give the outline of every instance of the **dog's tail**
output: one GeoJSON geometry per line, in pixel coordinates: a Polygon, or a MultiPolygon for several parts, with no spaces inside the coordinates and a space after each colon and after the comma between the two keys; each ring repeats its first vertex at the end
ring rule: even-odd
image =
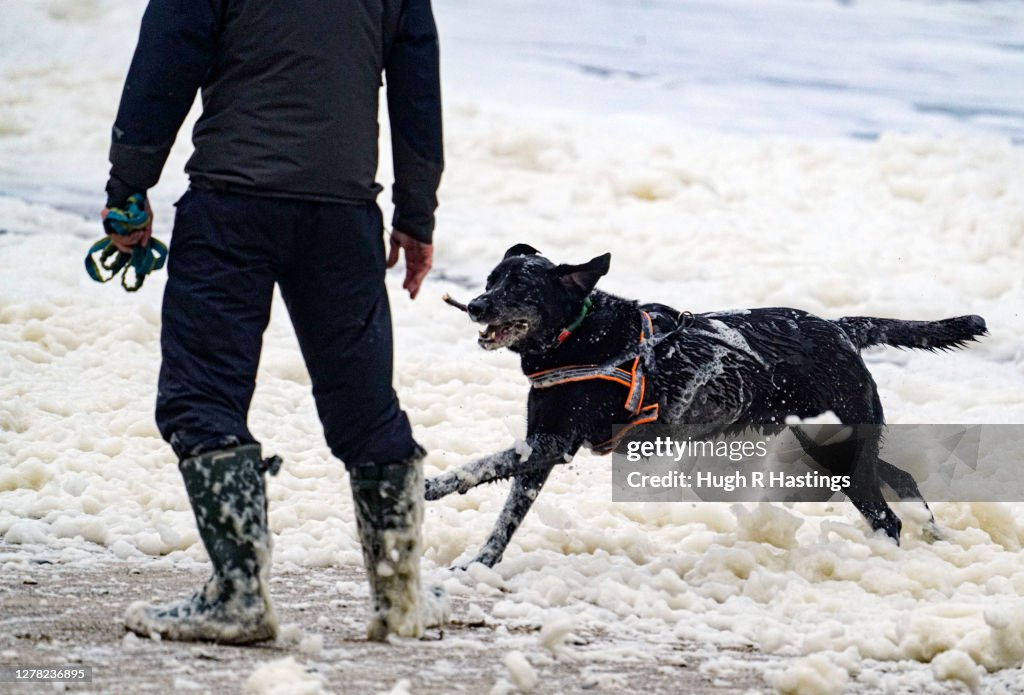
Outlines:
{"type": "Polygon", "coordinates": [[[975,315],[967,315],[935,321],[914,321],[865,317],[844,317],[835,321],[843,330],[859,350],[874,345],[884,344],[901,348],[914,348],[932,351],[939,350],[949,350],[962,347],[967,343],[987,334],[986,322],[982,317],[975,315]]]}

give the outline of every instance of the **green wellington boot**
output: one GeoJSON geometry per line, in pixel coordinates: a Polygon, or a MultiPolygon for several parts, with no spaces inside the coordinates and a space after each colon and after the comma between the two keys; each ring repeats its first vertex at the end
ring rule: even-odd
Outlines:
{"type": "Polygon", "coordinates": [[[272,541],[267,524],[267,503],[264,478],[266,469],[275,474],[281,459],[261,460],[259,445],[254,444],[209,452],[183,460],[179,465],[201,537],[213,565],[213,572],[204,587],[187,599],[163,606],[153,606],[137,601],[126,610],[125,627],[143,636],[158,634],[165,640],[210,641],[228,644],[244,644],[275,638],[277,630],[277,619],[268,594],[272,541]]]}
{"type": "Polygon", "coordinates": [[[353,467],[350,472],[358,529],[371,592],[371,615],[367,631],[368,640],[382,641],[390,634],[406,637],[420,637],[425,627],[443,626],[449,615],[447,596],[439,585],[422,592],[420,578],[420,562],[422,551],[421,531],[424,502],[424,481],[421,461],[425,453],[417,446],[417,451],[406,461],[353,467]]]}

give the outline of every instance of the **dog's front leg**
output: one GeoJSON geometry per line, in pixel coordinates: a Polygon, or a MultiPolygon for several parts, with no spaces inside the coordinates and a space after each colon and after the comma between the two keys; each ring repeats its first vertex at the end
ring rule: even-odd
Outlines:
{"type": "Polygon", "coordinates": [[[513,480],[511,491],[490,535],[475,560],[490,568],[500,561],[510,540],[534,502],[555,464],[550,464],[546,467],[537,469],[530,472],[516,475],[513,480]]]}
{"type": "Polygon", "coordinates": [[[456,492],[464,494],[474,487],[492,481],[518,476],[540,470],[549,470],[554,464],[570,462],[578,447],[571,445],[567,437],[547,433],[528,436],[526,444],[484,457],[427,480],[425,496],[427,500],[436,500],[456,492]]]}
{"type": "Polygon", "coordinates": [[[509,477],[516,473],[516,468],[522,466],[520,453],[511,448],[479,459],[436,477],[425,480],[425,496],[427,500],[436,500],[456,492],[463,494],[474,487],[489,481],[509,477]]]}

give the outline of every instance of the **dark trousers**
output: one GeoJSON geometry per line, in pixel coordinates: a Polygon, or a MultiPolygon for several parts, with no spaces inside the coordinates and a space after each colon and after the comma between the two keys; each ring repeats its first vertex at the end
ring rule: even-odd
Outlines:
{"type": "Polygon", "coordinates": [[[348,466],[408,459],[414,448],[410,426],[392,387],[392,326],[384,283],[385,263],[381,212],[375,203],[344,204],[254,196],[191,188],[177,204],[162,315],[162,357],[156,411],[157,426],[181,458],[233,443],[255,443],[246,423],[262,346],[262,336],[269,320],[274,284],[279,284],[311,378],[313,394],[329,448],[348,466]]]}

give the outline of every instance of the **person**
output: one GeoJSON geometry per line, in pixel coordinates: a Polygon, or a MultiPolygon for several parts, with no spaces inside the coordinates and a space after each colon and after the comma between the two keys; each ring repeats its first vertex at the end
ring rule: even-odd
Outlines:
{"type": "MultiPolygon", "coordinates": [[[[443,618],[443,593],[421,592],[419,574],[423,455],[392,387],[392,330],[384,271],[405,255],[405,288],[414,300],[431,265],[436,194],[443,166],[437,30],[429,0],[149,0],[112,131],[107,209],[118,209],[156,185],[178,131],[201,88],[202,112],[193,130],[194,151],[185,168],[191,184],[176,206],[162,311],[161,356],[156,412],[158,428],[175,452],[201,538],[214,569],[209,581],[191,597],[163,607],[134,603],[125,614],[128,630],[169,639],[246,643],[274,638],[278,626],[268,591],[271,550],[264,474],[280,465],[280,458],[265,459],[246,422],[275,284],[279,286],[311,378],[312,390],[329,449],[348,469],[372,602],[368,637],[379,640],[390,634],[418,636],[426,624],[443,618]],[[386,255],[382,214],[377,204],[378,110],[382,73],[385,78],[394,167],[392,233],[386,255]]],[[[122,251],[149,242],[152,224],[112,240],[122,251]]]]}

